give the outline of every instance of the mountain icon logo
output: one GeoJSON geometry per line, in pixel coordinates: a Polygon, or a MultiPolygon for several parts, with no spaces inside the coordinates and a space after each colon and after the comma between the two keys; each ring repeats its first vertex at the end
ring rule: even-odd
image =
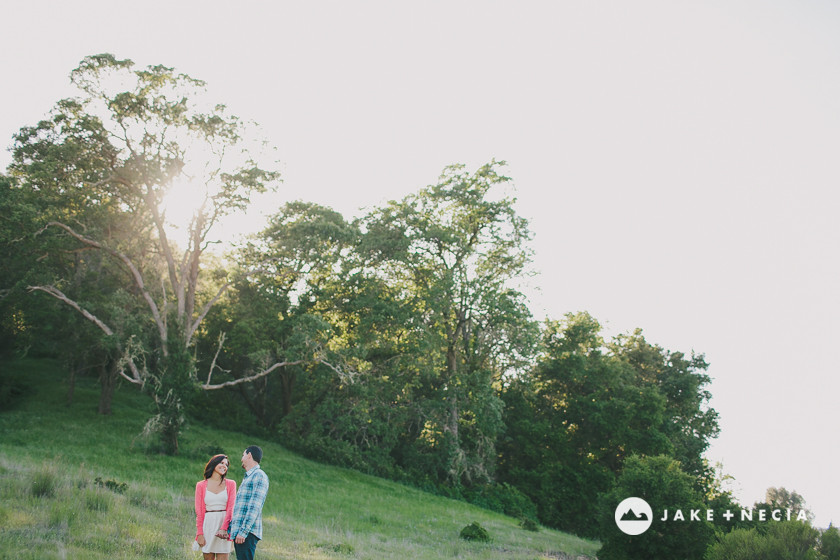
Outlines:
{"type": "Polygon", "coordinates": [[[646,513],[636,514],[632,509],[628,509],[628,511],[621,517],[621,521],[648,521],[649,517],[646,513]]]}
{"type": "Polygon", "coordinates": [[[615,512],[615,522],[619,529],[626,534],[633,536],[642,534],[649,528],[652,523],[652,510],[650,506],[643,498],[632,497],[626,499],[620,503],[615,512]]]}

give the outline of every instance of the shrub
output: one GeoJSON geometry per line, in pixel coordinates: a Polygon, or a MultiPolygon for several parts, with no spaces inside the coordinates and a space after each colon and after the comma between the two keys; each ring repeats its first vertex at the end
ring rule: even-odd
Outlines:
{"type": "Polygon", "coordinates": [[[121,482],[116,481],[111,479],[103,481],[101,477],[96,477],[95,482],[98,487],[107,489],[117,493],[123,494],[127,491],[128,487],[127,483],[121,482]]]}
{"type": "Polygon", "coordinates": [[[530,498],[515,487],[507,483],[491,484],[474,487],[464,493],[467,501],[480,507],[518,518],[537,520],[537,508],[530,498]]]}
{"type": "Polygon", "coordinates": [[[533,519],[529,518],[523,518],[520,522],[520,527],[527,531],[538,532],[539,530],[539,525],[533,519]]]}
{"type": "Polygon", "coordinates": [[[354,546],[344,543],[340,543],[332,546],[332,551],[339,554],[351,555],[354,554],[354,546]]]}
{"type": "Polygon", "coordinates": [[[473,522],[462,529],[460,534],[460,538],[471,541],[488,542],[490,539],[489,533],[479,524],[477,522],[473,522]]]}
{"type": "Polygon", "coordinates": [[[48,518],[49,527],[65,529],[75,524],[81,518],[80,513],[80,509],[77,502],[77,494],[71,498],[54,500],[50,505],[49,509],[48,518]]]}
{"type": "Polygon", "coordinates": [[[99,490],[94,489],[90,489],[85,492],[85,506],[89,511],[100,512],[107,512],[110,508],[110,500],[109,496],[99,490]]]}
{"type": "Polygon", "coordinates": [[[710,546],[705,557],[708,560],[777,560],[781,559],[802,560],[816,560],[821,557],[815,550],[819,534],[817,530],[804,523],[792,521],[768,524],[764,535],[756,529],[736,529],[724,535],[715,543],[710,546]]]}
{"type": "Polygon", "coordinates": [[[58,477],[54,470],[47,468],[42,468],[41,470],[37,471],[33,477],[31,488],[32,495],[39,498],[49,498],[54,496],[58,485],[58,477]]]}

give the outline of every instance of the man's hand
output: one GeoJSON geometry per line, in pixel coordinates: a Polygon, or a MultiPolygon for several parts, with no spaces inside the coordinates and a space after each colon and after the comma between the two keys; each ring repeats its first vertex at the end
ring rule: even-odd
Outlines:
{"type": "Polygon", "coordinates": [[[245,537],[240,535],[236,537],[235,542],[237,544],[243,544],[245,541],[245,537]]]}

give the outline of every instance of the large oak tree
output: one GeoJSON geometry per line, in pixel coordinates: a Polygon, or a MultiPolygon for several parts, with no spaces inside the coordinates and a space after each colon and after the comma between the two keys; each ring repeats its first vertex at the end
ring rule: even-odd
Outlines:
{"type": "MultiPolygon", "coordinates": [[[[57,233],[71,240],[78,248],[107,255],[123,278],[127,290],[141,305],[143,337],[119,327],[120,317],[114,307],[95,306],[66,292],[67,277],[30,285],[32,291],[48,294],[71,308],[103,333],[119,357],[118,373],[126,380],[150,390],[159,411],[150,426],[160,433],[167,452],[177,452],[183,402],[198,384],[190,349],[207,313],[230,285],[224,278],[212,278],[203,267],[206,252],[214,238],[211,233],[225,215],[244,210],[252,194],[276,187],[278,174],[259,165],[245,124],[222,105],[205,103],[204,83],[163,65],[136,68],[134,62],[106,54],[86,57],[69,77],[81,92],[78,97],[59,101],[50,115],[35,126],[23,128],[15,138],[14,159],[9,171],[21,188],[53,200],[63,211],[43,213],[42,238],[46,240],[57,233]],[[179,183],[188,183],[194,194],[194,213],[185,228],[187,238],[175,242],[164,202],[168,191],[179,183]],[[107,215],[107,219],[91,220],[92,214],[107,215]]],[[[203,389],[218,388],[208,379],[203,389]]]]}
{"type": "Polygon", "coordinates": [[[516,213],[514,199],[505,195],[504,186],[510,179],[500,173],[504,163],[493,161],[470,173],[461,165],[446,167],[438,182],[402,199],[373,210],[361,223],[365,233],[359,251],[370,271],[399,290],[421,320],[415,336],[424,339],[425,355],[416,357],[420,379],[414,390],[423,416],[419,438],[441,458],[441,478],[454,485],[491,481],[496,438],[502,429],[501,404],[497,390],[503,375],[522,365],[534,346],[536,330],[519,288],[530,259],[528,222],[516,213]]]}

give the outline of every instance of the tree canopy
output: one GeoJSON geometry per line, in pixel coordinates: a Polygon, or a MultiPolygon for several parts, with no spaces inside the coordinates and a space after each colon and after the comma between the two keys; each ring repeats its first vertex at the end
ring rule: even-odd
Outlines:
{"type": "Polygon", "coordinates": [[[96,307],[80,293],[67,293],[67,276],[56,273],[52,279],[30,285],[28,290],[42,292],[66,304],[109,338],[118,373],[127,380],[151,391],[159,411],[150,427],[158,427],[167,448],[175,452],[182,419],[181,408],[195,375],[194,361],[188,350],[204,318],[230,284],[224,279],[210,279],[201,266],[212,229],[223,215],[244,209],[250,195],[274,187],[279,174],[260,167],[246,149],[242,122],[220,105],[202,105],[202,82],[161,65],[137,69],[132,61],[104,54],[86,57],[71,74],[71,81],[81,91],[78,97],[59,101],[49,117],[16,135],[10,172],[22,189],[40,198],[38,221],[42,233],[63,236],[75,252],[91,251],[109,257],[108,273],[124,278],[121,291],[128,293],[131,307],[96,307]],[[170,238],[164,198],[177,181],[189,181],[195,188],[195,209],[188,226],[185,246],[180,247],[170,238]],[[138,333],[124,327],[123,319],[141,313],[145,316],[138,333]]]}

